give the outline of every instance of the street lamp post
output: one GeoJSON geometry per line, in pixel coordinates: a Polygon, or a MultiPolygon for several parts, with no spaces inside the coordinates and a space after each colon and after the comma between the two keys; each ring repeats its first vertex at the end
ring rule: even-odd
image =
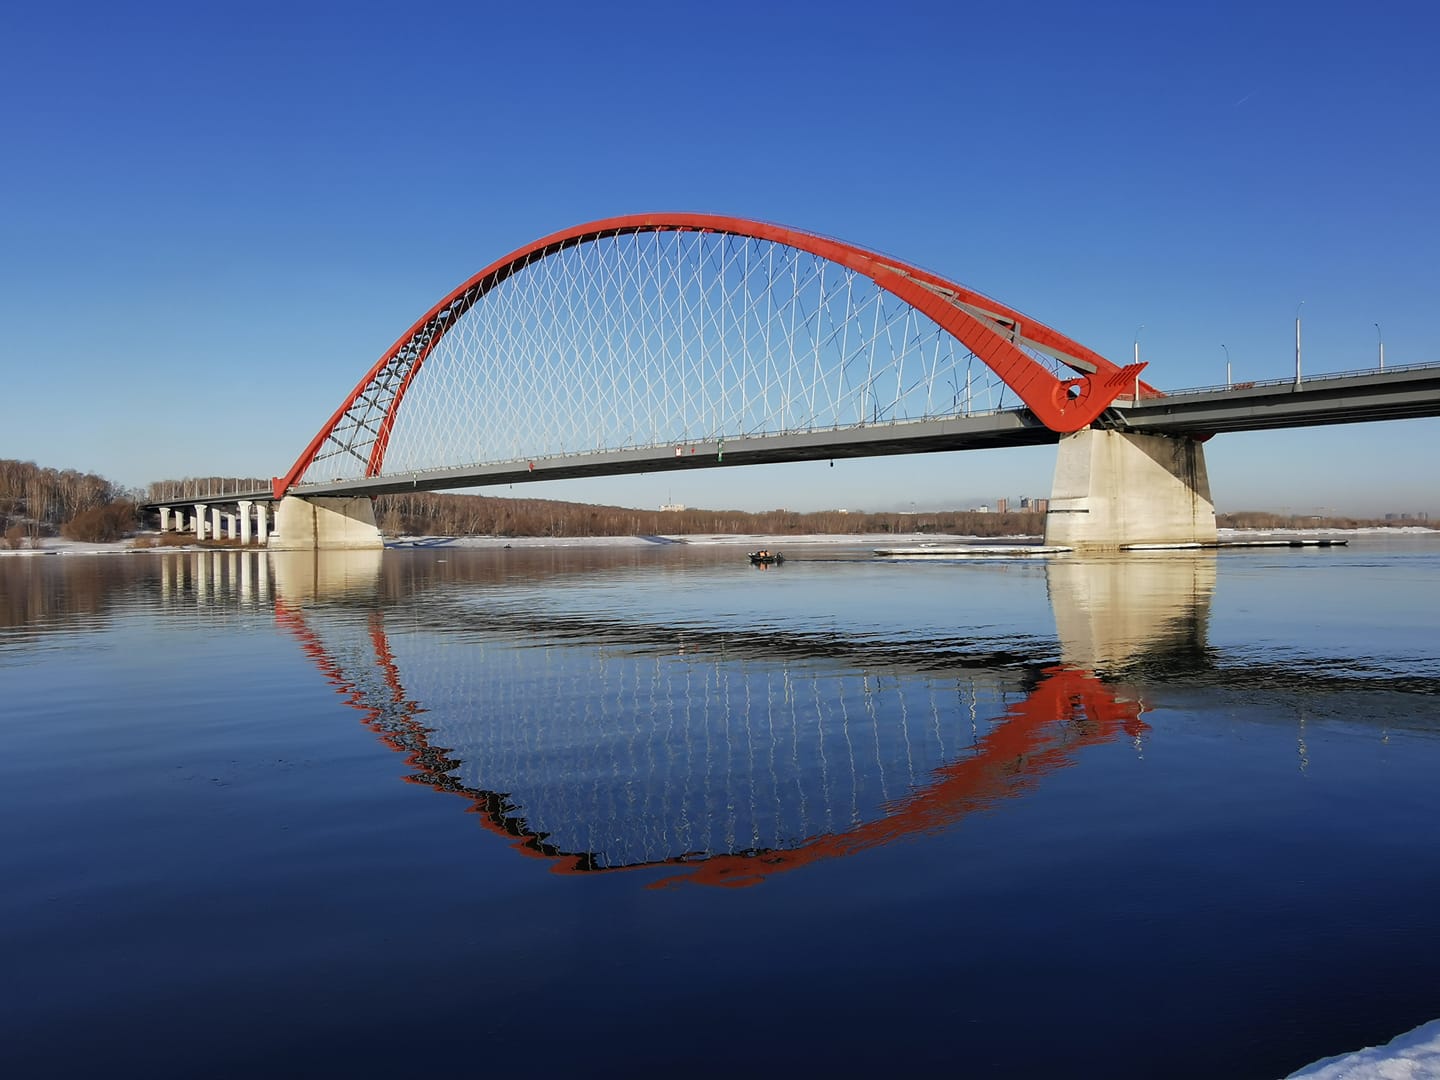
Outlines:
{"type": "Polygon", "coordinates": [[[1231,376],[1231,364],[1230,355],[1228,350],[1228,346],[1222,343],[1221,347],[1224,351],[1226,356],[1226,385],[1228,389],[1232,383],[1231,376]]]}
{"type": "Polygon", "coordinates": [[[1295,322],[1295,385],[1298,389],[1301,384],[1301,320],[1300,311],[1306,301],[1302,300],[1297,307],[1295,322]]]}
{"type": "Polygon", "coordinates": [[[1139,341],[1140,333],[1146,328],[1143,324],[1136,328],[1133,348],[1134,364],[1139,364],[1139,341]]]}
{"type": "Polygon", "coordinates": [[[1377,330],[1378,344],[1378,369],[1384,371],[1384,349],[1383,332],[1379,323],[1376,321],[1375,326],[1377,330]]]}

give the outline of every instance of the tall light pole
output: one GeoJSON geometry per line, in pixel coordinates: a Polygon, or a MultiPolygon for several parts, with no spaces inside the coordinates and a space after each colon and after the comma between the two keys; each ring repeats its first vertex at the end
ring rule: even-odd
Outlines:
{"type": "Polygon", "coordinates": [[[1231,385],[1231,364],[1230,355],[1228,350],[1228,346],[1222,343],[1221,347],[1224,351],[1226,356],[1226,385],[1228,389],[1231,385]]]}
{"type": "Polygon", "coordinates": [[[1141,332],[1146,328],[1143,324],[1136,328],[1134,339],[1134,363],[1139,365],[1139,339],[1141,332]]]}
{"type": "Polygon", "coordinates": [[[1297,307],[1295,321],[1295,385],[1298,389],[1301,384],[1301,320],[1300,311],[1306,301],[1302,300],[1297,307]]]}
{"type": "Polygon", "coordinates": [[[1377,321],[1374,325],[1377,330],[1378,342],[1378,369],[1384,371],[1384,351],[1383,332],[1379,323],[1377,321]]]}

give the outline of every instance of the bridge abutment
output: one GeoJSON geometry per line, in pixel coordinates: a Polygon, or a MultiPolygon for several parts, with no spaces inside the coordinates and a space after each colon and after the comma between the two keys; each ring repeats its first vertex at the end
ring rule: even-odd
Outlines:
{"type": "Polygon", "coordinates": [[[1214,544],[1217,539],[1214,510],[1201,442],[1189,438],[1088,429],[1061,438],[1046,522],[1045,544],[1085,550],[1113,550],[1143,545],[1214,544]]]}
{"type": "Polygon", "coordinates": [[[307,498],[288,496],[275,503],[275,531],[269,541],[269,547],[275,550],[358,550],[383,548],[383,542],[375,520],[372,500],[368,497],[323,497],[307,498]]]}

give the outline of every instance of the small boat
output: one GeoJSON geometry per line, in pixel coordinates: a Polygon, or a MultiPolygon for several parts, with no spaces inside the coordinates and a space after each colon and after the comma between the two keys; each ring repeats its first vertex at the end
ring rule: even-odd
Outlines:
{"type": "Polygon", "coordinates": [[[783,553],[763,550],[749,552],[748,556],[752,565],[766,566],[782,564],[785,560],[783,553]]]}

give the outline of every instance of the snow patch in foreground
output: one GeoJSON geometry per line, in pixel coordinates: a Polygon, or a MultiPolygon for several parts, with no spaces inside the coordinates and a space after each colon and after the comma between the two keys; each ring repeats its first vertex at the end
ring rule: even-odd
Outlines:
{"type": "Polygon", "coordinates": [[[1287,1080],[1425,1080],[1440,1079],[1440,1018],[1396,1037],[1388,1044],[1320,1060],[1292,1074],[1287,1080]]]}

